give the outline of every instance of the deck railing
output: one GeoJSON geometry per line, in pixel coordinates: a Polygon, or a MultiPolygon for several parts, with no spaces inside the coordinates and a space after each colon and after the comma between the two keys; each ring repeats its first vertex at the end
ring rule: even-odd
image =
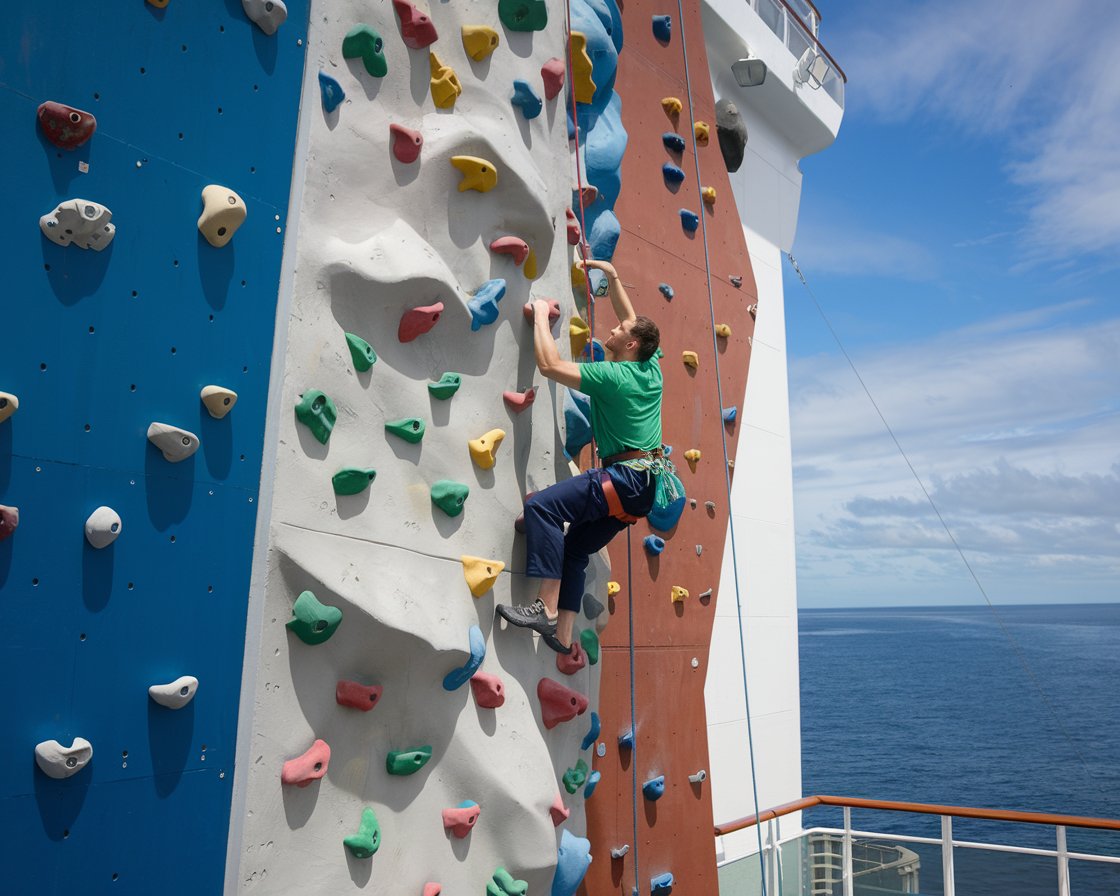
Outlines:
{"type": "MultiPolygon", "coordinates": [[[[878,800],[821,795],[808,797],[714,827],[717,837],[760,825],[765,875],[769,882],[780,881],[782,875],[781,846],[814,835],[833,836],[841,842],[839,880],[827,879],[828,888],[811,892],[832,892],[832,884],[841,883],[843,896],[855,896],[858,873],[853,873],[853,855],[858,841],[883,841],[940,846],[943,896],[956,896],[955,848],[1053,858],[1056,864],[1056,891],[1059,896],[1071,896],[1070,860],[1120,867],[1120,856],[1069,850],[1067,846],[1067,829],[1120,832],[1120,820],[1080,816],[878,800]],[[975,819],[1053,827],[1055,848],[959,840],[953,837],[953,819],[975,819]],[[882,833],[853,829],[851,817],[852,809],[902,812],[940,817],[940,838],[882,833]],[[782,839],[779,818],[818,806],[840,807],[843,811],[843,828],[814,827],[782,839]]],[[[792,887],[783,887],[766,886],[766,894],[802,892],[792,887]]]]}
{"type": "Polygon", "coordinates": [[[820,85],[840,106],[844,107],[844,94],[846,75],[833,57],[819,40],[818,35],[820,16],[815,6],[805,0],[791,0],[803,9],[800,13],[789,0],[748,0],[751,6],[767,26],[785,45],[796,59],[800,59],[807,49],[811,47],[829,62],[830,68],[820,85]]]}

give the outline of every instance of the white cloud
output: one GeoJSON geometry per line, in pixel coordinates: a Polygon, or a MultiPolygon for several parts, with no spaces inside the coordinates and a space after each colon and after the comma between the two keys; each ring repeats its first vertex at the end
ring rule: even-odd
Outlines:
{"type": "Polygon", "coordinates": [[[812,259],[814,272],[849,276],[882,277],[906,281],[924,281],[934,279],[938,270],[938,263],[933,253],[923,244],[896,235],[864,228],[838,217],[831,217],[823,227],[810,218],[799,223],[795,246],[797,254],[812,259]]]}

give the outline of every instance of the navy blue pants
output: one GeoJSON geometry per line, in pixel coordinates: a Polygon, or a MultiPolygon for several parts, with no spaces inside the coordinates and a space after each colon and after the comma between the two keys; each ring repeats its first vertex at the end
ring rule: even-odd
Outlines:
{"type": "Polygon", "coordinates": [[[656,480],[652,473],[614,464],[606,470],[594,469],[536,493],[526,502],[524,520],[527,548],[526,575],[533,577],[561,580],[559,609],[578,612],[581,606],[589,557],[605,546],[627,524],[610,515],[600,481],[601,476],[610,475],[624,510],[633,516],[644,517],[652,509],[656,488],[656,480]],[[567,533],[562,529],[565,523],[570,524],[567,533]]]}

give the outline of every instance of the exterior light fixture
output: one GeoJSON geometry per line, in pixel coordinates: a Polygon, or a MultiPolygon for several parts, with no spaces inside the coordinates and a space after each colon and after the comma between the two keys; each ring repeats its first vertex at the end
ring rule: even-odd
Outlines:
{"type": "Polygon", "coordinates": [[[766,78],[768,69],[766,64],[762,59],[748,57],[739,59],[731,65],[732,72],[738,85],[742,87],[752,87],[762,85],[766,78]]]}
{"type": "Polygon", "coordinates": [[[823,81],[830,71],[830,64],[812,47],[808,47],[801,56],[794,70],[794,78],[800,83],[807,83],[812,89],[819,89],[823,81]]]}

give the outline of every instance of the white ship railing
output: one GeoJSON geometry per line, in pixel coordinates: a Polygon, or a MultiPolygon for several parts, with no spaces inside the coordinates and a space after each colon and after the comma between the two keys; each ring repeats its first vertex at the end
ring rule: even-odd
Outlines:
{"type": "Polygon", "coordinates": [[[767,26],[785,45],[796,59],[800,60],[810,47],[830,63],[828,73],[820,80],[819,85],[843,109],[846,75],[836,61],[819,40],[820,15],[815,6],[808,0],[746,0],[767,26]]]}
{"type": "MultiPolygon", "coordinates": [[[[861,890],[852,858],[857,848],[899,843],[939,846],[944,896],[956,895],[957,875],[953,851],[960,849],[1050,858],[1055,860],[1056,882],[1054,891],[1060,896],[1073,896],[1070,880],[1070,861],[1120,866],[1120,856],[1094,852],[1072,851],[1066,846],[1068,829],[1120,832],[1120,820],[1075,816],[827,796],[813,796],[714,827],[718,837],[761,824],[762,859],[756,854],[721,863],[721,867],[741,863],[753,863],[754,885],[739,886],[731,891],[721,886],[721,896],[803,896],[824,896],[836,893],[835,885],[840,883],[842,896],[855,896],[861,890]],[[952,835],[955,817],[1053,827],[1055,848],[1047,848],[957,839],[952,835]],[[852,808],[913,813],[940,818],[941,837],[932,837],[867,831],[852,828],[852,808]],[[812,841],[831,840],[842,845],[839,853],[810,850],[806,854],[812,865],[811,872],[796,880],[783,880],[782,846],[812,841]],[[794,835],[782,837],[780,825],[781,817],[818,806],[830,806],[843,808],[843,827],[800,828],[794,835]]],[[[875,892],[908,893],[916,890],[916,868],[901,867],[898,889],[870,888],[875,892]]],[[[906,861],[896,861],[895,865],[906,866],[906,861]]]]}

